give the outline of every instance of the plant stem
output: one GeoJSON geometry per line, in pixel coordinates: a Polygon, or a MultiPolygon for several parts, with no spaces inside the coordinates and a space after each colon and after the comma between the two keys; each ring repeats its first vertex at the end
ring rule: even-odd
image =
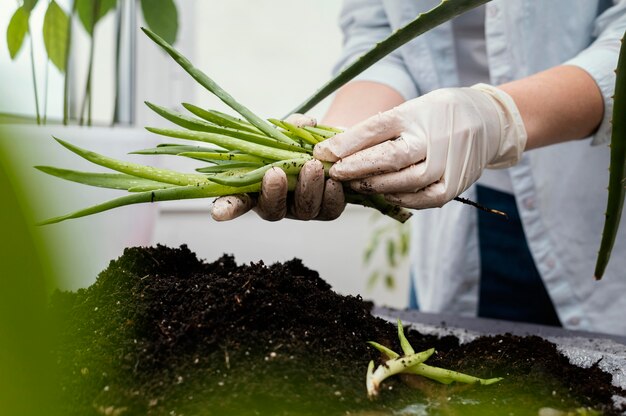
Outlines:
{"type": "Polygon", "coordinates": [[[27,32],[29,36],[30,46],[30,53],[31,69],[33,85],[35,102],[36,116],[37,124],[40,125],[41,123],[41,119],[39,109],[38,89],[37,84],[36,72],[35,67],[34,46],[32,34],[30,28],[30,23],[28,26],[27,32]]]}
{"type": "Polygon", "coordinates": [[[49,79],[49,68],[50,64],[47,60],[46,63],[44,75],[44,88],[43,109],[43,124],[45,125],[47,122],[47,107],[48,101],[49,79]]]}
{"type": "Polygon", "coordinates": [[[68,24],[66,45],[65,68],[64,80],[63,103],[63,125],[67,125],[69,121],[69,67],[71,48],[72,30],[73,18],[75,14],[76,10],[76,1],[72,2],[71,11],[69,16],[69,20],[68,24]]]}
{"type": "Polygon", "coordinates": [[[123,10],[125,5],[123,0],[118,1],[116,16],[116,38],[115,61],[115,80],[114,103],[113,116],[111,126],[112,126],[119,122],[118,112],[119,110],[119,100],[120,78],[120,61],[121,37],[123,17],[123,10]]]}
{"type": "Polygon", "coordinates": [[[88,112],[87,123],[90,127],[91,123],[91,106],[92,102],[91,97],[91,82],[93,69],[94,51],[94,44],[95,42],[92,34],[90,41],[89,63],[88,68],[87,79],[85,89],[85,93],[83,98],[83,102],[81,108],[79,125],[84,125],[85,118],[84,120],[85,113],[88,107],[88,112]]]}

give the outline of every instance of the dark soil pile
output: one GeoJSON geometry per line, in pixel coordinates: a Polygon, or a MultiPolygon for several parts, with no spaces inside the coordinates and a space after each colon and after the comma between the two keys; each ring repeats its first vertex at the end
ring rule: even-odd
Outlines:
{"type": "MultiPolygon", "coordinates": [[[[60,319],[62,342],[57,354],[62,376],[61,385],[65,414],[154,415],[209,414],[352,414],[401,408],[410,404],[417,394],[448,397],[458,392],[482,391],[499,397],[514,389],[516,396],[545,394],[545,406],[588,406],[613,414],[611,396],[621,392],[611,385],[611,376],[594,367],[587,369],[576,368],[557,352],[554,345],[537,337],[489,336],[460,346],[456,337],[435,338],[410,331],[406,334],[417,351],[435,347],[438,352],[427,363],[483,377],[505,376],[505,380],[486,389],[476,386],[443,386],[430,381],[410,381],[418,391],[408,387],[399,379],[387,381],[379,400],[370,403],[365,392],[365,370],[370,359],[380,361],[379,354],[365,343],[372,339],[400,352],[395,325],[370,315],[371,304],[358,297],[337,295],[315,272],[306,268],[299,260],[267,266],[262,263],[238,266],[230,255],[209,264],[198,260],[185,246],[175,249],[160,246],[153,248],[130,248],[104,271],[93,286],[74,293],[56,293],[51,308],[60,319]]],[[[537,414],[537,408],[527,413],[522,409],[518,414],[537,414]]]]}

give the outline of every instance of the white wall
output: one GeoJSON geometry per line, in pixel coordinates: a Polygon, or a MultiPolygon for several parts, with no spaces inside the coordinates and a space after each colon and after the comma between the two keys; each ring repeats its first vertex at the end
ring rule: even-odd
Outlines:
{"type": "MultiPolygon", "coordinates": [[[[177,47],[197,65],[241,102],[263,117],[282,117],[329,79],[332,66],[340,53],[341,37],[337,22],[341,2],[334,0],[303,1],[283,0],[186,0],[180,3],[182,32],[177,47]]],[[[372,231],[372,211],[351,207],[339,220],[331,222],[302,222],[287,220],[276,223],[263,222],[252,213],[229,223],[216,223],[209,218],[209,201],[163,204],[155,232],[155,242],[173,245],[186,243],[203,258],[213,260],[223,253],[233,253],[239,262],[260,261],[270,263],[298,257],[308,266],[316,270],[339,292],[347,294],[360,294],[381,304],[399,307],[406,306],[407,266],[403,264],[397,273],[397,288],[392,291],[378,284],[372,292],[366,290],[366,282],[371,270],[363,265],[363,253],[372,231]]],[[[145,90],[145,95],[162,104],[175,106],[182,101],[230,112],[220,101],[204,90],[193,86],[186,74],[153,51],[154,47],[140,40],[140,53],[146,69],[138,73],[149,86],[147,79],[169,79],[169,84],[145,90]]],[[[328,102],[316,107],[312,114],[320,117],[328,102]]],[[[145,112],[141,116],[152,125],[160,122],[145,112]]],[[[172,162],[166,161],[166,166],[175,166],[172,162]]],[[[176,163],[177,169],[186,167],[176,163]]],[[[143,101],[141,90],[138,97],[143,101]]]]}

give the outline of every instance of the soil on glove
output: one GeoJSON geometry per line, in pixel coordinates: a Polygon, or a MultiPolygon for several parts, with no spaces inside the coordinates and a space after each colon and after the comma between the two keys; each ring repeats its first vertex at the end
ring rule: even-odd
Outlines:
{"type": "Polygon", "coordinates": [[[61,391],[64,414],[150,415],[276,415],[497,414],[536,415],[542,406],[571,411],[588,406],[608,414],[618,414],[611,399],[614,394],[623,394],[597,366],[585,370],[572,365],[556,351],[556,346],[538,337],[497,336],[483,337],[462,346],[454,336],[439,338],[408,330],[407,337],[417,352],[434,347],[438,351],[426,363],[486,378],[505,377],[502,382],[489,386],[442,384],[416,377],[393,378],[385,381],[380,395],[373,402],[366,397],[365,373],[369,361],[383,362],[380,354],[366,343],[372,339],[400,353],[396,325],[370,315],[372,304],[358,297],[337,295],[320,276],[297,260],[266,266],[262,262],[238,266],[232,256],[224,256],[212,263],[201,262],[187,247],[173,248],[159,246],[152,248],[129,248],[103,272],[91,287],[74,292],[55,293],[51,308],[60,321],[62,342],[56,353],[61,372],[61,391]]]}

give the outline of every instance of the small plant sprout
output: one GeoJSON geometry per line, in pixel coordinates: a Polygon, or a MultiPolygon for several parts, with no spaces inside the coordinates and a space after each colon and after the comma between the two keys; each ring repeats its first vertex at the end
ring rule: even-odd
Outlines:
{"type": "Polygon", "coordinates": [[[385,363],[374,369],[375,365],[373,361],[369,362],[366,379],[366,384],[368,396],[372,398],[378,395],[382,381],[391,376],[399,373],[406,374],[414,374],[434,380],[444,384],[449,384],[453,382],[472,384],[491,385],[503,379],[497,378],[483,379],[458,372],[428,365],[423,363],[435,352],[434,348],[418,353],[416,353],[404,334],[403,325],[398,318],[398,336],[403,353],[402,356],[390,349],[376,342],[370,341],[368,343],[384,355],[388,359],[385,363]]]}

